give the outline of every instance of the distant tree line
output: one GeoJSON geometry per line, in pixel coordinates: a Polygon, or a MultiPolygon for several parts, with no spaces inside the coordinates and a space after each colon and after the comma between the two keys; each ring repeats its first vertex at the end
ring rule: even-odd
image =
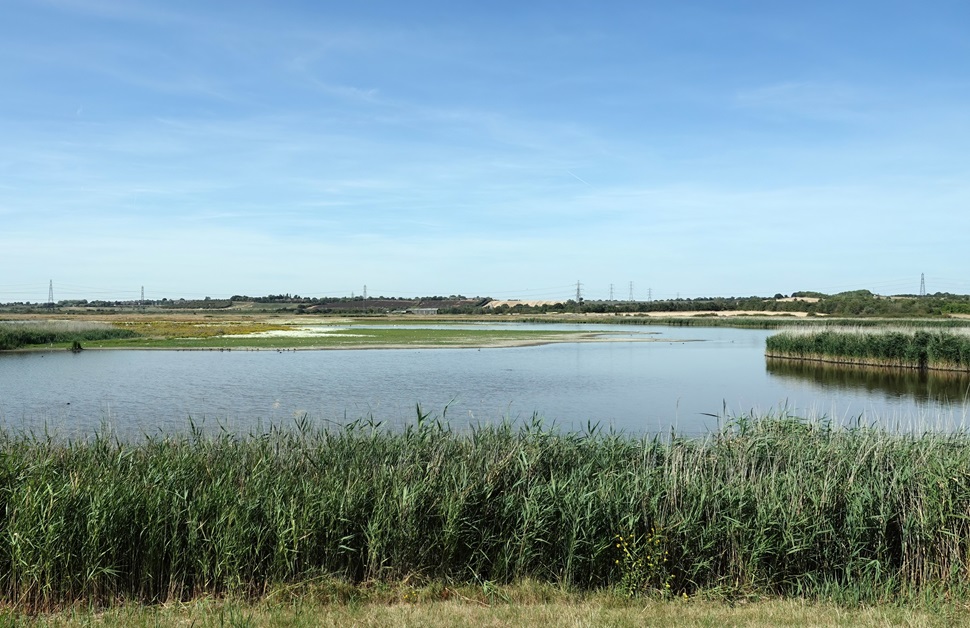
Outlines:
{"type": "MultiPolygon", "coordinates": [[[[228,299],[205,299],[114,300],[65,300],[57,302],[56,308],[89,308],[109,311],[133,307],[151,307],[167,309],[223,309],[239,303],[277,304],[279,311],[313,314],[339,313],[384,314],[416,309],[436,309],[439,314],[494,314],[587,313],[716,312],[737,311],[802,312],[812,315],[859,317],[931,317],[955,314],[970,314],[970,295],[942,293],[920,296],[909,294],[889,296],[876,295],[868,290],[856,290],[832,295],[811,291],[799,291],[786,295],[777,292],[773,297],[757,296],[706,297],[643,301],[578,301],[573,300],[535,305],[513,302],[494,307],[486,307],[493,299],[489,297],[466,297],[462,295],[413,297],[409,298],[379,296],[365,298],[361,295],[349,297],[310,297],[286,293],[261,296],[235,295],[228,299]]],[[[8,312],[41,312],[48,308],[46,303],[18,303],[0,304],[8,312]]]]}
{"type": "Polygon", "coordinates": [[[740,297],[707,297],[646,301],[584,301],[580,303],[570,300],[552,305],[505,304],[483,311],[498,313],[548,313],[552,312],[581,313],[720,312],[734,311],[803,312],[812,315],[903,318],[944,316],[951,314],[970,314],[970,296],[947,293],[940,293],[924,296],[909,295],[879,296],[865,289],[829,295],[817,292],[793,292],[791,298],[779,293],[771,297],[756,296],[740,297]]]}

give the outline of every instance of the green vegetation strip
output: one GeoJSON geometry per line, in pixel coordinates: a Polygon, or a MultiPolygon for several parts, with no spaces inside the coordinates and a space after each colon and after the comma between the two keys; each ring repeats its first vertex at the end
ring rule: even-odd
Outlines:
{"type": "Polygon", "coordinates": [[[230,349],[259,348],[265,349],[401,347],[435,347],[488,346],[508,344],[536,344],[589,337],[589,332],[559,332],[543,330],[511,330],[425,329],[405,327],[385,329],[363,328],[336,328],[323,332],[300,334],[293,327],[294,335],[225,335],[193,338],[189,337],[140,337],[94,343],[85,346],[99,348],[155,348],[182,349],[226,348],[230,349]]]}
{"type": "Polygon", "coordinates": [[[200,433],[149,437],[129,444],[105,434],[79,443],[14,433],[0,433],[0,596],[7,605],[36,610],[117,601],[165,602],[209,595],[258,595],[278,586],[332,577],[346,583],[437,582],[495,585],[530,580],[582,591],[608,588],[633,597],[648,592],[672,598],[709,591],[819,598],[851,603],[916,600],[970,601],[970,436],[963,434],[896,434],[874,429],[843,429],[786,418],[741,418],[707,439],[639,438],[613,433],[561,433],[540,424],[484,426],[459,433],[421,416],[417,424],[397,432],[361,422],[327,430],[299,420],[295,427],[246,437],[200,433]]]}
{"type": "Polygon", "coordinates": [[[766,339],[766,356],[776,358],[814,360],[863,365],[966,371],[970,371],[970,334],[937,330],[897,331],[846,330],[837,330],[781,332],[766,339]]]}
{"type": "Polygon", "coordinates": [[[43,348],[66,349],[79,348],[232,349],[364,348],[371,347],[473,347],[536,344],[590,338],[593,334],[589,332],[516,329],[421,328],[406,324],[389,328],[377,328],[370,326],[347,326],[305,325],[235,321],[193,321],[159,320],[155,321],[124,321],[109,323],[74,321],[0,322],[0,350],[43,348]]]}

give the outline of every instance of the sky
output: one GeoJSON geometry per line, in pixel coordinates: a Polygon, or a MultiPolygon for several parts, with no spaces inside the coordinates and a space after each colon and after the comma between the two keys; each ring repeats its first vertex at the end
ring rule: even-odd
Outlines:
{"type": "Polygon", "coordinates": [[[956,1],[648,1],[498,0],[474,3],[442,1],[5,0],[0,25],[0,302],[65,299],[193,298],[291,293],[306,296],[386,296],[459,295],[540,299],[583,298],[654,299],[868,289],[880,294],[918,293],[923,274],[927,290],[970,294],[970,2],[956,1]]]}

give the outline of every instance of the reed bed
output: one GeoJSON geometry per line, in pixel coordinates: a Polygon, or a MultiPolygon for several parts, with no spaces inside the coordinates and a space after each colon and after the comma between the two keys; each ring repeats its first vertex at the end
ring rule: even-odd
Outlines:
{"type": "Polygon", "coordinates": [[[961,329],[943,330],[893,328],[877,330],[852,327],[842,327],[822,330],[804,328],[786,331],[769,337],[766,341],[766,356],[773,358],[782,358],[825,361],[847,364],[961,371],[970,371],[970,333],[961,329]]]}
{"type": "Polygon", "coordinates": [[[32,609],[48,609],[76,603],[160,602],[228,592],[257,595],[275,585],[327,577],[353,582],[393,580],[501,583],[530,579],[583,589],[619,587],[630,593],[652,590],[675,594],[715,589],[825,598],[851,602],[895,600],[912,597],[967,599],[970,570],[970,436],[960,433],[896,434],[873,428],[848,429],[783,417],[739,418],[708,438],[636,437],[606,432],[563,433],[540,424],[483,426],[462,433],[428,419],[397,432],[362,422],[328,430],[301,420],[295,427],[245,437],[191,433],[124,442],[104,433],[85,441],[59,442],[41,435],[0,433],[0,591],[5,603],[32,609]]]}
{"type": "Polygon", "coordinates": [[[83,321],[0,321],[0,350],[12,350],[34,345],[67,344],[121,338],[130,338],[137,335],[135,331],[119,328],[107,323],[83,321]]]}

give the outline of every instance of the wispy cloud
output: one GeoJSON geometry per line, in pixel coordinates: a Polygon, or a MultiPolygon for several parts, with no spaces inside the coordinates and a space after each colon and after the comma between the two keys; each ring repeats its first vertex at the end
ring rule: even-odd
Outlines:
{"type": "Polygon", "coordinates": [[[435,292],[475,291],[468,284],[503,287],[494,277],[522,277],[518,285],[561,286],[578,278],[590,285],[632,280],[660,291],[663,282],[685,293],[733,291],[745,276],[786,293],[815,273],[836,277],[883,267],[890,276],[905,275],[915,256],[901,254],[925,221],[947,225],[918,256],[921,264],[958,268],[967,221],[967,70],[943,53],[957,51],[914,30],[897,51],[862,35],[839,40],[852,69],[824,63],[823,36],[834,28],[819,10],[725,11],[717,7],[606,12],[570,5],[550,13],[522,5],[510,23],[506,7],[457,5],[431,11],[427,5],[287,4],[238,10],[143,0],[14,0],[0,30],[0,71],[5,90],[0,108],[0,266],[21,269],[26,283],[47,282],[54,272],[73,274],[76,285],[148,283],[277,292],[326,285],[395,285],[435,292]],[[17,261],[41,247],[44,267],[30,270],[17,261]],[[920,57],[906,52],[933,51],[934,64],[915,73],[920,57]],[[340,279],[320,283],[321,268],[340,279]]]}
{"type": "Polygon", "coordinates": [[[838,83],[807,81],[785,81],[737,91],[735,98],[736,105],[741,108],[761,110],[811,118],[858,122],[863,121],[878,108],[878,103],[872,94],[852,85],[838,83]]]}

